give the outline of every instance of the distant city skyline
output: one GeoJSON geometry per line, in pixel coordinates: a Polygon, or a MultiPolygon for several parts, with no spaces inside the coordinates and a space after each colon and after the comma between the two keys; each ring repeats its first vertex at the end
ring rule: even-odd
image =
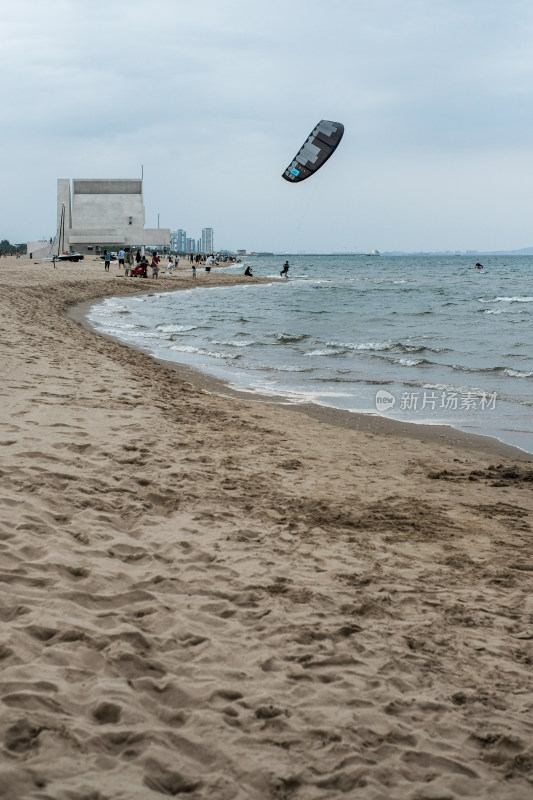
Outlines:
{"type": "Polygon", "coordinates": [[[184,252],[188,253],[195,252],[210,253],[214,252],[214,230],[210,227],[203,227],[200,238],[188,237],[185,229],[170,230],[170,249],[175,252],[184,252]]]}

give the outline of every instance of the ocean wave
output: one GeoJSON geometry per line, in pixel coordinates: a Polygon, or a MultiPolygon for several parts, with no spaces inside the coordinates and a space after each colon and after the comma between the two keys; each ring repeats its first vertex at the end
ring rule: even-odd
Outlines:
{"type": "Polygon", "coordinates": [[[431,353],[435,353],[450,352],[450,348],[446,347],[434,347],[422,345],[413,345],[398,343],[397,345],[398,349],[403,350],[404,352],[413,354],[427,352],[431,353]]]}
{"type": "Polygon", "coordinates": [[[211,340],[211,344],[215,345],[235,347],[243,347],[256,346],[261,344],[260,342],[252,341],[223,340],[215,340],[211,340]]]}
{"type": "Polygon", "coordinates": [[[275,334],[275,339],[280,342],[285,343],[297,343],[305,340],[310,338],[309,334],[297,334],[283,333],[275,334]]]}
{"type": "Polygon", "coordinates": [[[491,367],[477,367],[455,364],[450,367],[457,371],[473,373],[494,374],[504,374],[510,377],[516,377],[520,378],[533,376],[533,372],[513,369],[508,367],[499,366],[491,367]]]}
{"type": "Polygon", "coordinates": [[[393,363],[398,364],[402,366],[417,366],[423,364],[429,365],[431,363],[425,359],[416,359],[402,358],[393,359],[393,363]]]}
{"type": "Polygon", "coordinates": [[[507,307],[508,308],[492,309],[478,309],[482,313],[492,315],[497,315],[505,313],[512,313],[513,315],[525,313],[524,310],[507,307]]]}
{"type": "Polygon", "coordinates": [[[140,326],[130,323],[121,322],[119,321],[107,322],[104,320],[101,324],[111,331],[130,331],[137,330],[140,326]]]}
{"type": "Polygon", "coordinates": [[[185,332],[197,329],[197,326],[193,325],[167,324],[158,324],[155,329],[164,333],[172,333],[185,332]]]}
{"type": "Polygon", "coordinates": [[[493,303],[500,302],[517,302],[522,303],[533,302],[533,296],[498,296],[491,300],[486,300],[482,298],[479,299],[479,302],[493,303]]]}
{"type": "Polygon", "coordinates": [[[139,326],[120,325],[116,323],[112,325],[108,325],[104,323],[97,326],[98,330],[108,335],[123,339],[127,341],[139,339],[160,339],[167,338],[160,335],[155,334],[153,330],[138,330],[139,326]]]}
{"type": "Polygon", "coordinates": [[[510,377],[525,378],[533,377],[533,371],[526,371],[514,370],[510,368],[504,368],[504,373],[510,377]]]}
{"type": "Polygon", "coordinates": [[[242,358],[240,354],[229,353],[221,351],[213,351],[206,348],[187,345],[172,345],[169,349],[176,352],[188,353],[210,357],[218,359],[227,359],[234,360],[242,358]]]}
{"type": "Polygon", "coordinates": [[[329,347],[342,348],[345,350],[360,351],[378,351],[376,352],[398,350],[403,353],[412,354],[427,352],[434,353],[449,352],[451,348],[443,347],[434,347],[423,345],[389,341],[383,342],[352,343],[332,342],[328,341],[325,346],[329,347]]]}
{"type": "Polygon", "coordinates": [[[340,348],[346,350],[363,350],[376,351],[389,350],[393,346],[390,341],[384,342],[352,343],[346,343],[335,341],[329,341],[325,343],[327,347],[336,348],[340,348]]]}
{"type": "Polygon", "coordinates": [[[313,379],[315,382],[332,383],[360,384],[364,386],[369,385],[390,385],[390,380],[383,380],[367,378],[362,379],[354,377],[349,377],[345,378],[337,376],[333,377],[329,376],[317,377],[313,379]]]}
{"type": "Polygon", "coordinates": [[[205,353],[206,351],[205,349],[193,346],[187,345],[174,345],[170,347],[170,350],[178,352],[191,353],[205,353]]]}
{"type": "Polygon", "coordinates": [[[257,364],[247,364],[246,366],[248,370],[252,371],[275,372],[304,373],[311,373],[315,371],[312,367],[301,367],[296,365],[270,364],[259,363],[257,364]]]}

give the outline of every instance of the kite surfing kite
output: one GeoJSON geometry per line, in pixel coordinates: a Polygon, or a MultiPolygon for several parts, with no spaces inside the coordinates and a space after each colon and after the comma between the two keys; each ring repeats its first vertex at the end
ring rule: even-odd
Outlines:
{"type": "Polygon", "coordinates": [[[344,131],[344,124],[327,120],[321,120],[312,131],[290,164],[283,173],[281,177],[290,182],[300,182],[314,174],[330,157],[341,141],[344,131]]]}

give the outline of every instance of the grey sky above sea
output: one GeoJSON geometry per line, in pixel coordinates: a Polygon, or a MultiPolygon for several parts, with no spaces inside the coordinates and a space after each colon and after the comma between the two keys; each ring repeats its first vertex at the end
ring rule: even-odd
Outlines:
{"type": "Polygon", "coordinates": [[[48,237],[56,232],[56,178],[137,178],[143,165],[147,225],[184,229],[194,237],[206,226],[214,227],[217,248],[285,251],[511,249],[532,245],[530,176],[533,172],[533,6],[528,0],[327,0],[151,0],[4,0],[0,6],[3,112],[1,117],[3,194],[0,237],[16,242],[48,237]],[[337,151],[321,171],[302,184],[290,185],[280,176],[315,124],[322,118],[343,121],[346,133],[337,151]]]}

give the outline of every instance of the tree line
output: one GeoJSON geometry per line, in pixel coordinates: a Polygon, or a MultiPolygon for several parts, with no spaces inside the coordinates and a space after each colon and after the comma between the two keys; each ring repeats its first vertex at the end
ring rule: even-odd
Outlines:
{"type": "Polygon", "coordinates": [[[7,239],[3,239],[5,240],[0,241],[0,255],[13,255],[17,253],[25,254],[27,250],[27,246],[26,243],[15,244],[11,244],[7,239]]]}

